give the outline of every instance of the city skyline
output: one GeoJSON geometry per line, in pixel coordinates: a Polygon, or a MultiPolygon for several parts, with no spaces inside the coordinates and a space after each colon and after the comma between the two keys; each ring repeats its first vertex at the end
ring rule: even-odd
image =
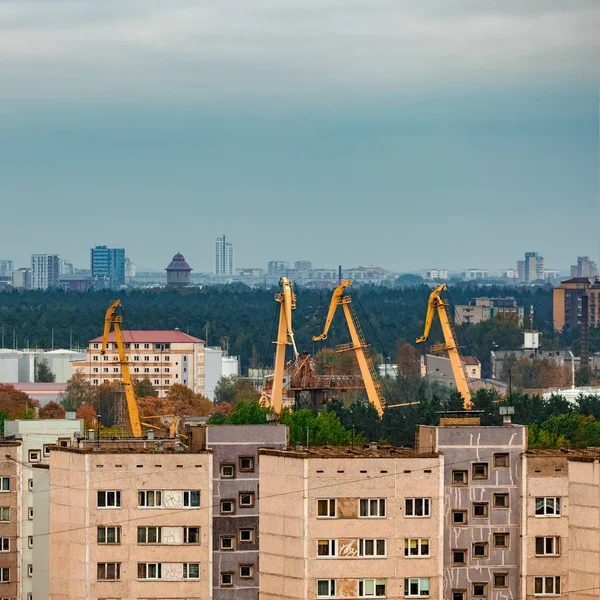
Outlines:
{"type": "Polygon", "coordinates": [[[16,227],[5,228],[0,250],[24,267],[30,253],[53,252],[84,265],[86,249],[98,243],[125,248],[141,268],[164,268],[164,259],[180,251],[197,271],[211,271],[213,242],[224,230],[239,248],[238,266],[255,266],[282,257],[286,248],[302,247],[302,258],[317,264],[381,264],[398,271],[431,268],[443,261],[446,268],[507,268],[504,248],[535,249],[554,267],[565,256],[588,255],[598,261],[598,87],[597,72],[599,4],[583,0],[564,3],[505,2],[500,5],[460,0],[451,4],[381,0],[326,4],[295,0],[282,5],[263,1],[248,11],[237,0],[206,7],[185,1],[165,6],[133,0],[100,6],[92,1],[40,3],[4,2],[5,19],[0,20],[2,96],[0,162],[3,166],[4,222],[27,223],[27,237],[16,227]],[[88,218],[97,206],[102,218],[88,218]]]}

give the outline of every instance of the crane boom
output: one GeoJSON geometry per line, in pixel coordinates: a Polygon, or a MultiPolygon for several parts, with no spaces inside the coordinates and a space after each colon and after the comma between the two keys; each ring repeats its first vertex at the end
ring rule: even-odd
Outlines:
{"type": "Polygon", "coordinates": [[[285,366],[285,355],[287,345],[292,345],[296,361],[298,357],[298,352],[296,347],[292,325],[292,312],[296,307],[296,297],[291,284],[286,277],[281,277],[281,291],[275,296],[275,300],[280,303],[280,309],[278,333],[276,344],[276,350],[272,392],[271,394],[270,403],[277,415],[282,411],[283,395],[283,382],[285,366]]]}
{"type": "Polygon", "coordinates": [[[423,336],[416,339],[416,343],[422,343],[428,340],[429,335],[435,312],[437,311],[440,321],[445,343],[435,345],[435,350],[447,350],[457,389],[463,399],[463,405],[465,410],[470,410],[472,407],[472,400],[465,373],[447,311],[448,302],[441,297],[441,293],[447,289],[446,284],[441,284],[432,291],[429,298],[423,336]]]}
{"type": "Polygon", "coordinates": [[[115,339],[117,346],[119,358],[119,363],[121,367],[122,381],[125,393],[133,438],[142,438],[142,431],[139,413],[124,347],[120,327],[123,317],[116,312],[121,303],[118,299],[110,305],[105,316],[102,346],[100,353],[103,356],[106,352],[111,326],[113,326],[115,334],[115,339]]]}
{"type": "Polygon", "coordinates": [[[353,350],[355,353],[369,402],[374,406],[381,418],[385,404],[377,374],[370,355],[366,350],[368,347],[352,304],[352,297],[344,295],[345,288],[352,285],[350,280],[346,280],[334,290],[330,304],[323,332],[319,335],[313,337],[313,341],[318,341],[326,339],[334,316],[338,306],[342,306],[350,334],[352,343],[338,347],[338,351],[344,351],[353,350]]]}

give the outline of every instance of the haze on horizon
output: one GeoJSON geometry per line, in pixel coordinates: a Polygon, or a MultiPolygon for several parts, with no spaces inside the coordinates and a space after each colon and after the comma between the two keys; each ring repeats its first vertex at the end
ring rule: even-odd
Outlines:
{"type": "Polygon", "coordinates": [[[526,250],[543,253],[548,268],[567,268],[579,253],[599,259],[599,96],[600,4],[595,0],[468,0],[415,2],[408,0],[174,0],[167,3],[154,0],[0,0],[0,213],[1,217],[0,258],[11,258],[24,267],[31,252],[54,252],[82,267],[89,266],[89,247],[98,244],[123,247],[138,266],[164,269],[175,252],[181,251],[196,272],[212,270],[215,238],[225,232],[236,248],[236,267],[264,266],[268,260],[312,260],[316,266],[375,264],[401,271],[432,267],[497,269],[513,267],[526,250]]]}

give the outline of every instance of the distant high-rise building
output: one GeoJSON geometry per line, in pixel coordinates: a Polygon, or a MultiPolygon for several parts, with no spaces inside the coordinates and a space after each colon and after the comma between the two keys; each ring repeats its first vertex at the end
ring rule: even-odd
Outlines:
{"type": "Polygon", "coordinates": [[[311,270],[312,270],[312,265],[311,261],[296,261],[294,264],[294,269],[298,272],[307,272],[311,270]]]}
{"type": "Polygon", "coordinates": [[[222,237],[218,237],[215,244],[215,274],[219,276],[234,276],[234,251],[233,244],[226,241],[226,237],[224,234],[222,237]]]}
{"type": "Polygon", "coordinates": [[[109,248],[106,246],[97,246],[91,249],[91,257],[90,261],[92,277],[97,282],[104,281],[108,287],[115,289],[125,285],[125,250],[122,248],[109,248]]]}
{"type": "Polygon", "coordinates": [[[61,259],[59,265],[59,274],[62,275],[72,275],[74,272],[74,267],[72,262],[65,260],[61,259]]]}
{"type": "Polygon", "coordinates": [[[27,268],[20,268],[13,271],[12,274],[12,287],[19,289],[31,289],[31,269],[27,268]]]}
{"type": "Polygon", "coordinates": [[[285,261],[274,260],[268,262],[267,268],[267,272],[269,276],[275,276],[280,275],[286,273],[289,269],[289,263],[285,261]]]}
{"type": "Polygon", "coordinates": [[[3,275],[10,275],[14,270],[14,262],[11,260],[0,260],[0,276],[3,275]]]}
{"type": "Polygon", "coordinates": [[[577,259],[577,264],[571,266],[571,277],[596,277],[598,274],[597,268],[597,264],[593,261],[587,256],[579,256],[577,259]]]}
{"type": "Polygon", "coordinates": [[[544,259],[536,252],[525,252],[525,261],[518,261],[517,265],[518,265],[519,278],[522,283],[531,283],[535,281],[544,279],[544,259]]]}
{"type": "Polygon", "coordinates": [[[136,266],[134,262],[129,258],[127,257],[125,260],[125,279],[128,280],[136,277],[136,266]]]}
{"type": "Polygon", "coordinates": [[[60,268],[60,259],[58,255],[54,254],[31,254],[31,288],[34,289],[46,290],[58,287],[60,268]]]}

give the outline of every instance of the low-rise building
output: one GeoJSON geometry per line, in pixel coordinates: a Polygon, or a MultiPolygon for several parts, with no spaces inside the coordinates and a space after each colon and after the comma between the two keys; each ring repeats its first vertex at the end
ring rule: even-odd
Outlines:
{"type": "Polygon", "coordinates": [[[318,598],[440,598],[442,573],[443,489],[439,482],[445,459],[436,453],[419,453],[406,449],[380,447],[375,444],[365,448],[320,448],[289,450],[259,450],[260,473],[259,478],[261,507],[259,529],[260,541],[260,600],[310,600],[318,598]]]}
{"type": "Polygon", "coordinates": [[[481,297],[472,299],[468,305],[455,305],[455,323],[459,325],[468,323],[475,324],[494,318],[499,318],[516,321],[522,326],[524,318],[524,308],[519,306],[514,297],[494,298],[481,297]]]}
{"type": "MultiPolygon", "coordinates": [[[[165,397],[171,385],[177,383],[187,386],[196,393],[204,394],[205,390],[204,364],[205,360],[204,342],[200,339],[176,330],[123,330],[122,335],[132,380],[149,378],[160,397],[165,397]]],[[[120,382],[122,378],[117,346],[114,332],[110,332],[106,353],[101,356],[102,336],[90,340],[84,361],[73,363],[73,372],[81,373],[94,387],[103,383],[120,382]]]]}
{"type": "Polygon", "coordinates": [[[448,269],[427,269],[422,272],[422,278],[429,280],[446,280],[449,278],[448,269]]]}

